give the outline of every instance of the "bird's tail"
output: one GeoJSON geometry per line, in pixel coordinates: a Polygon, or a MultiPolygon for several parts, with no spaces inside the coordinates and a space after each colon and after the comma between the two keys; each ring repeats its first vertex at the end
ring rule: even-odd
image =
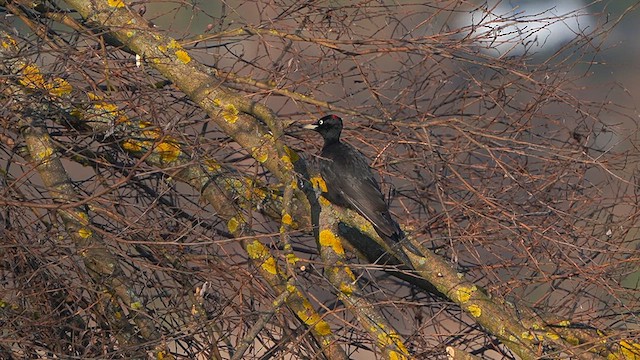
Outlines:
{"type": "Polygon", "coordinates": [[[400,229],[399,230],[399,231],[392,236],[392,240],[397,243],[403,248],[405,248],[414,254],[421,257],[425,257],[424,256],[420,250],[414,245],[413,245],[404,232],[400,229]]]}

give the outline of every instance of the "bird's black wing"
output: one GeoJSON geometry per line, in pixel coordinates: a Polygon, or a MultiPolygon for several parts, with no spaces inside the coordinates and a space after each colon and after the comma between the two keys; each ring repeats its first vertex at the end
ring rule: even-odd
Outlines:
{"type": "Polygon", "coordinates": [[[397,240],[401,233],[399,226],[391,217],[383,195],[365,157],[349,145],[343,143],[339,143],[322,150],[320,167],[322,176],[326,183],[328,200],[336,205],[348,207],[356,211],[368,220],[382,237],[392,238],[397,240]]]}

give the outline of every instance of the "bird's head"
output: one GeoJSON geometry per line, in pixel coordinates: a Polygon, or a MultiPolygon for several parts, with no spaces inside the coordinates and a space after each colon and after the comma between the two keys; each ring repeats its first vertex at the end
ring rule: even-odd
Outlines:
{"type": "Polygon", "coordinates": [[[340,136],[343,126],[341,118],[335,115],[328,115],[321,118],[314,123],[315,124],[305,125],[304,128],[316,131],[321,134],[324,139],[326,144],[327,143],[335,142],[339,141],[340,136]]]}

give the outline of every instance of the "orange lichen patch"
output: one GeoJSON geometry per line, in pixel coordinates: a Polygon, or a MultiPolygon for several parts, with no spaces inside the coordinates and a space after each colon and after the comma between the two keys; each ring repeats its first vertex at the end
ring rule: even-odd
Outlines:
{"type": "Polygon", "coordinates": [[[114,114],[115,116],[115,123],[118,124],[125,124],[130,126],[133,123],[128,117],[125,113],[119,110],[114,114]]]}
{"type": "Polygon", "coordinates": [[[354,292],[354,288],[352,284],[343,282],[341,282],[339,288],[340,292],[348,296],[352,294],[354,292]]]}
{"type": "Polygon", "coordinates": [[[375,331],[378,335],[377,336],[377,340],[381,347],[391,346],[395,346],[398,350],[404,354],[408,354],[408,351],[402,341],[399,335],[395,331],[391,330],[387,331],[385,326],[382,324],[378,324],[379,329],[375,329],[375,331]]]}
{"type": "MultiPolygon", "coordinates": [[[[121,112],[115,104],[104,101],[100,95],[91,92],[87,93],[90,100],[91,100],[96,102],[92,105],[94,110],[99,114],[103,116],[108,116],[115,119],[116,124],[126,123],[130,122],[128,118],[122,111],[121,112]]],[[[80,118],[82,115],[80,112],[78,115],[75,114],[73,115],[80,118]]]]}
{"type": "Polygon", "coordinates": [[[212,172],[216,172],[220,170],[221,168],[221,166],[216,160],[212,159],[207,159],[203,161],[208,171],[212,172]]]}
{"type": "MultiPolygon", "coordinates": [[[[72,90],[72,86],[65,80],[61,78],[55,78],[50,82],[47,81],[37,66],[33,64],[25,64],[21,70],[21,76],[18,81],[22,85],[30,89],[40,89],[48,91],[51,96],[60,96],[69,94],[72,90]]],[[[3,47],[7,46],[11,46],[11,44],[3,41],[3,47]]]]}
{"type": "Polygon", "coordinates": [[[337,254],[342,255],[344,254],[344,249],[338,237],[333,234],[330,230],[322,230],[319,235],[319,241],[320,245],[325,246],[331,247],[333,251],[337,254]]]}
{"type": "Polygon", "coordinates": [[[98,94],[91,92],[87,92],[87,96],[90,100],[94,101],[98,100],[102,100],[103,98],[98,94]]]}
{"type": "Polygon", "coordinates": [[[324,321],[319,321],[314,327],[315,331],[320,335],[322,336],[326,336],[330,334],[331,330],[329,325],[328,323],[324,321]]]}
{"type": "Polygon", "coordinates": [[[41,151],[37,152],[33,155],[36,161],[37,160],[43,160],[47,159],[53,155],[54,151],[50,146],[45,146],[41,151]]]}
{"type": "Polygon", "coordinates": [[[180,44],[175,39],[171,39],[167,47],[170,49],[180,49],[182,48],[180,44]]]}
{"type": "MultiPolygon", "coordinates": [[[[259,187],[255,187],[257,186],[253,180],[249,178],[245,178],[245,187],[246,189],[245,194],[245,198],[249,199],[254,198],[260,199],[263,200],[267,197],[267,192],[259,187]]],[[[238,182],[238,188],[242,186],[242,182],[238,182]]]]}
{"type": "Polygon", "coordinates": [[[326,206],[330,205],[330,203],[325,197],[321,196],[318,199],[319,202],[321,206],[326,206]]]}
{"type": "Polygon", "coordinates": [[[169,140],[158,143],[157,150],[160,156],[164,162],[171,162],[176,160],[180,156],[181,150],[179,146],[174,142],[170,140],[169,140]]]}
{"type": "Polygon", "coordinates": [[[640,344],[623,340],[620,343],[619,357],[615,359],[627,359],[640,360],[640,344]]]}
{"type": "Polygon", "coordinates": [[[290,226],[293,224],[293,220],[290,214],[286,213],[282,216],[282,223],[286,225],[290,226]]]}
{"type": "MultiPolygon", "coordinates": [[[[122,142],[122,146],[125,150],[133,152],[139,152],[150,148],[154,146],[154,142],[162,138],[164,134],[157,128],[147,128],[152,124],[145,122],[141,122],[137,124],[139,128],[144,129],[140,134],[143,140],[137,139],[127,139],[122,142]]],[[[162,161],[167,162],[175,161],[181,154],[181,149],[178,143],[173,138],[166,136],[163,140],[158,142],[153,150],[156,154],[160,156],[162,161]]]]}
{"type": "Polygon", "coordinates": [[[324,193],[328,192],[327,191],[327,186],[325,181],[319,176],[315,176],[311,178],[311,182],[314,188],[319,189],[324,193]]]}
{"type": "Polygon", "coordinates": [[[219,98],[214,98],[212,102],[215,107],[221,108],[221,112],[220,114],[227,123],[234,124],[238,120],[239,116],[239,111],[234,104],[230,103],[225,103],[219,98]]]}
{"type": "Polygon", "coordinates": [[[120,8],[125,6],[124,2],[121,0],[108,0],[107,2],[109,6],[113,7],[120,8]]]}
{"type": "Polygon", "coordinates": [[[299,294],[296,287],[293,285],[289,283],[286,284],[286,289],[289,293],[294,294],[292,293],[297,293],[299,294]]]}
{"type": "Polygon", "coordinates": [[[183,50],[177,50],[175,53],[178,60],[185,64],[189,63],[191,60],[191,59],[187,52],[183,50]]]}
{"type": "Polygon", "coordinates": [[[114,104],[106,102],[101,102],[93,104],[94,109],[102,110],[107,113],[114,113],[118,111],[118,107],[114,104]]]}
{"type": "Polygon", "coordinates": [[[293,169],[293,165],[288,155],[283,155],[281,158],[281,160],[284,166],[285,170],[291,170],[293,169]]]}
{"type": "Polygon", "coordinates": [[[146,129],[141,132],[142,137],[143,137],[150,140],[155,140],[161,137],[162,133],[160,129],[158,128],[147,128],[147,126],[149,126],[144,123],[140,123],[139,126],[142,129],[146,129]]]}
{"type": "Polygon", "coordinates": [[[73,88],[72,87],[67,81],[61,78],[55,78],[52,83],[47,85],[49,92],[52,96],[61,96],[70,94],[73,88]]]}
{"type": "Polygon", "coordinates": [[[300,260],[296,255],[292,253],[287,253],[285,257],[287,262],[292,265],[294,265],[300,260]]]}
{"type": "Polygon", "coordinates": [[[146,121],[141,121],[138,123],[138,127],[141,129],[144,129],[153,126],[153,123],[146,121]]]}
{"type": "Polygon", "coordinates": [[[144,144],[145,146],[144,142],[138,140],[128,139],[129,140],[124,140],[122,143],[122,148],[128,151],[133,152],[138,152],[142,151],[144,144]]]}
{"type": "Polygon", "coordinates": [[[252,155],[258,162],[263,163],[267,161],[268,157],[268,153],[261,147],[255,147],[253,148],[252,149],[252,155]]]}
{"type": "Polygon", "coordinates": [[[255,240],[247,245],[247,252],[250,258],[256,260],[263,260],[261,267],[267,272],[273,275],[277,274],[278,270],[276,261],[270,254],[264,245],[258,241],[255,240]]]}
{"type": "Polygon", "coordinates": [[[118,110],[118,107],[114,104],[106,102],[93,103],[93,107],[99,115],[106,116],[116,119],[116,123],[121,123],[128,120],[122,112],[118,110]]]}
{"type": "Polygon", "coordinates": [[[157,359],[158,360],[174,360],[175,358],[173,355],[163,350],[158,352],[156,357],[157,359]]]}
{"type": "Polygon", "coordinates": [[[9,36],[5,36],[0,43],[0,44],[4,49],[8,49],[11,48],[16,49],[17,47],[17,41],[11,37],[9,36]]]}
{"type": "Polygon", "coordinates": [[[308,326],[313,328],[318,334],[324,336],[329,335],[331,331],[329,324],[322,320],[320,316],[313,309],[306,299],[303,303],[304,310],[297,311],[297,316],[308,326]]]}
{"type": "Polygon", "coordinates": [[[88,224],[88,217],[87,213],[86,213],[82,211],[78,211],[77,213],[76,211],[76,215],[80,220],[81,218],[81,222],[86,224],[87,222],[88,224]]]}
{"type": "Polygon", "coordinates": [[[355,276],[351,270],[348,266],[345,266],[343,269],[344,271],[351,280],[351,281],[355,281],[355,276]]]}
{"type": "Polygon", "coordinates": [[[395,351],[391,351],[389,354],[389,359],[392,360],[404,360],[408,359],[408,357],[402,354],[395,351]]]}
{"type": "Polygon", "coordinates": [[[28,88],[35,89],[44,89],[46,86],[46,82],[38,67],[32,64],[28,64],[23,67],[21,73],[22,77],[19,79],[19,83],[24,86],[28,88]]]}

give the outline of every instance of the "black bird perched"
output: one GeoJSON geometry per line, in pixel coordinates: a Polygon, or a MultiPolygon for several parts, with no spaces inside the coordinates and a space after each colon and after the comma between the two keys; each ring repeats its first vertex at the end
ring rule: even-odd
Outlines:
{"type": "MultiPolygon", "coordinates": [[[[385,199],[364,155],[350,145],[340,141],[340,137],[343,126],[341,118],[335,115],[328,115],[321,118],[311,125],[305,125],[304,128],[314,130],[321,134],[324,140],[324,144],[320,156],[320,173],[326,184],[327,192],[322,194],[325,198],[335,205],[351,209],[356,211],[370,222],[378,234],[391,248],[406,237],[397,223],[392,219],[385,199]]],[[[423,255],[407,241],[403,244],[411,251],[417,255],[423,255]]]]}

